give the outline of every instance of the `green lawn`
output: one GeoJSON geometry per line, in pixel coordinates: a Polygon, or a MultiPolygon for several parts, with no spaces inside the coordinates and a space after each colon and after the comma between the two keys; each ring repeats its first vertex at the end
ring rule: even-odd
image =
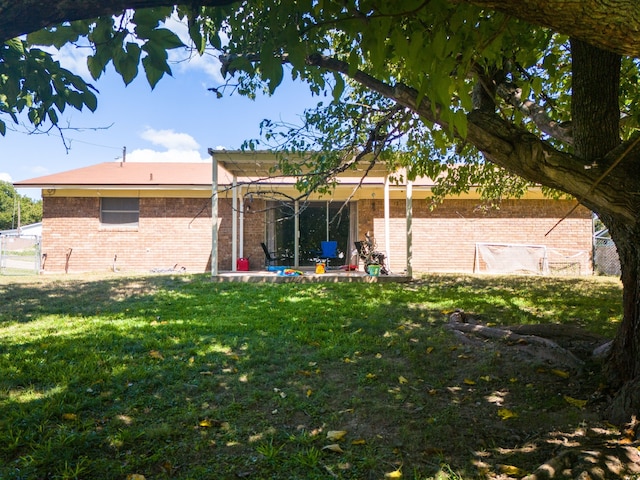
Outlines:
{"type": "Polygon", "coordinates": [[[72,277],[0,278],[0,479],[235,479],[373,479],[482,478],[509,464],[529,472],[548,458],[551,436],[598,422],[595,407],[578,408],[562,398],[587,399],[599,381],[597,369],[560,376],[544,365],[521,362],[505,348],[464,346],[444,325],[451,310],[461,308],[495,324],[538,323],[568,323],[611,337],[621,316],[621,288],[618,280],[602,278],[570,279],[519,277],[430,276],[411,284],[267,284],[211,283],[206,276],[160,276],[81,279],[72,277]]]}

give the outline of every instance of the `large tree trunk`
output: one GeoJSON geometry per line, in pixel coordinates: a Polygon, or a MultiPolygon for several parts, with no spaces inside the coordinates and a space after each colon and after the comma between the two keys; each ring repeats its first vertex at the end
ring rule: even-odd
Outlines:
{"type": "MultiPolygon", "coordinates": [[[[572,112],[575,155],[605,173],[607,167],[614,167],[619,158],[606,155],[620,145],[618,93],[619,85],[620,57],[615,54],[598,49],[572,38],[572,112]]],[[[634,219],[624,218],[596,204],[592,207],[608,227],[617,248],[621,263],[623,290],[623,319],[619,327],[605,366],[605,373],[610,386],[618,392],[608,411],[608,418],[615,423],[626,423],[635,415],[640,417],[640,321],[640,230],[637,211],[634,219]]],[[[633,192],[638,190],[635,177],[626,185],[620,183],[619,188],[632,187],[627,190],[627,201],[631,204],[636,202],[633,192]]]]}
{"type": "Polygon", "coordinates": [[[640,287],[638,279],[640,278],[640,230],[636,227],[604,215],[604,222],[608,227],[616,245],[620,260],[623,288],[623,319],[618,329],[605,365],[605,375],[611,387],[617,391],[616,395],[607,412],[608,419],[617,425],[628,422],[634,417],[640,418],[640,287]]]}

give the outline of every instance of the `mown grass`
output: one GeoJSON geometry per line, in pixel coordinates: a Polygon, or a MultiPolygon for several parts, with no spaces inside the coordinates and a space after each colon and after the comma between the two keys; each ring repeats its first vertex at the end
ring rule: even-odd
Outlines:
{"type": "Polygon", "coordinates": [[[473,348],[463,345],[444,327],[449,311],[459,307],[495,324],[568,323],[611,337],[620,318],[621,290],[618,281],[603,278],[567,279],[441,275],[410,284],[265,284],[213,283],[205,276],[114,277],[103,279],[58,278],[0,279],[0,479],[84,479],[169,478],[379,479],[398,471],[406,478],[480,478],[510,462],[529,472],[545,459],[544,438],[597,420],[592,411],[566,404],[563,395],[584,399],[598,381],[598,371],[566,378],[551,375],[539,365],[524,363],[494,348],[473,348]],[[347,431],[342,440],[326,438],[329,431],[347,431]],[[497,410],[508,409],[516,415],[505,420],[497,410]],[[537,449],[519,448],[533,442],[537,449]]]}

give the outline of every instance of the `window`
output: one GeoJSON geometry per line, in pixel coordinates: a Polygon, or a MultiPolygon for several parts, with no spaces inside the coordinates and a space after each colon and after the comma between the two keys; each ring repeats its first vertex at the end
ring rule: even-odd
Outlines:
{"type": "Polygon", "coordinates": [[[138,227],[139,215],[139,198],[101,198],[100,222],[104,226],[133,227],[138,227]]]}

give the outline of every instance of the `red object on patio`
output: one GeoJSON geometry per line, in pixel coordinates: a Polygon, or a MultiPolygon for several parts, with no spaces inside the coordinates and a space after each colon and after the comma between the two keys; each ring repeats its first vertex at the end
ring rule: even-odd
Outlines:
{"type": "Polygon", "coordinates": [[[249,259],[247,258],[238,258],[237,261],[237,271],[249,271],[249,259]]]}

